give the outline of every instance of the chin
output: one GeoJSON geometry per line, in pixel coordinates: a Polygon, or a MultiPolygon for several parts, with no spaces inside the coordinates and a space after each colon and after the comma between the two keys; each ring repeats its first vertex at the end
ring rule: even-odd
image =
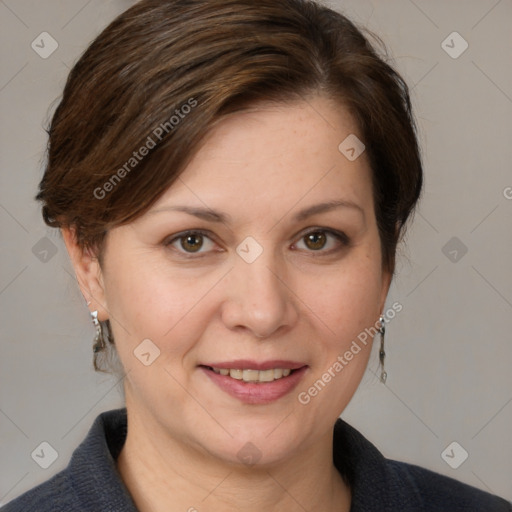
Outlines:
{"type": "Polygon", "coordinates": [[[198,434],[198,438],[202,447],[211,455],[220,461],[238,466],[243,465],[254,468],[270,467],[286,460],[297,452],[301,444],[309,438],[309,431],[304,430],[305,425],[301,426],[288,420],[297,418],[291,414],[286,420],[286,414],[270,418],[250,418],[223,423],[225,431],[219,434],[218,428],[214,434],[210,431],[198,434]]]}

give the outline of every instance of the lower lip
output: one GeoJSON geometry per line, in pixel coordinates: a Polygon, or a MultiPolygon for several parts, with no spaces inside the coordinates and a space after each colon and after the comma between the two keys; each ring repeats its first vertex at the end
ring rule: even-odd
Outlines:
{"type": "Polygon", "coordinates": [[[226,393],[248,404],[266,404],[277,400],[283,397],[292,391],[297,385],[307,370],[307,365],[294,371],[288,376],[269,382],[246,382],[216,373],[212,370],[205,367],[199,367],[208,377],[226,393]]]}

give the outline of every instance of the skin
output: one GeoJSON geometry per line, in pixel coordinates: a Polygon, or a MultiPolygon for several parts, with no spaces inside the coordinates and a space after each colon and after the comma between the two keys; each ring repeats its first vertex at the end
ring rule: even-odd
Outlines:
{"type": "Polygon", "coordinates": [[[126,442],[116,464],[140,511],[244,511],[350,510],[350,490],[332,463],[332,427],[355,393],[367,365],[372,343],[368,343],[306,406],[298,402],[298,393],[308,390],[366,328],[374,325],[383,309],[392,276],[381,266],[381,250],[373,203],[370,168],[365,153],[351,163],[337,147],[352,132],[360,137],[356,124],[344,108],[323,97],[317,96],[293,104],[263,105],[228,116],[212,132],[184,172],[146,214],[129,224],[112,229],[107,236],[102,269],[95,256],[77,247],[71,228],[62,232],[83,293],[101,320],[110,318],[120,359],[127,375],[124,380],[129,429],[126,442]],[[303,379],[291,393],[269,404],[246,404],[214,386],[197,364],[238,359],[291,359],[309,365],[303,379]],[[177,205],[205,207],[231,215],[232,223],[214,223],[164,208],[177,205]],[[320,213],[297,222],[293,214],[308,206],[339,199],[358,205],[320,213]],[[147,337],[160,349],[160,355],[149,367],[142,364],[132,352],[147,337]],[[253,263],[246,263],[235,250],[250,235],[264,250],[253,263]],[[255,445],[261,457],[255,465],[244,465],[236,455],[248,441],[255,445]],[[174,237],[194,228],[209,231],[209,235],[187,243],[174,237]],[[345,246],[328,229],[344,232],[351,241],[345,246]],[[307,233],[321,230],[326,239],[308,242],[307,233]]]}

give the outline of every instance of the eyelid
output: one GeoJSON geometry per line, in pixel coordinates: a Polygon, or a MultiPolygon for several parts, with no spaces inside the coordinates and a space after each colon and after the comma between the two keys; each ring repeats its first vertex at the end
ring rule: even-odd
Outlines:
{"type": "MultiPolygon", "coordinates": [[[[328,250],[320,249],[316,251],[313,250],[305,251],[313,254],[317,253],[321,255],[325,255],[330,254],[339,250],[343,247],[347,247],[351,245],[351,240],[344,232],[331,228],[318,226],[306,228],[293,238],[297,240],[294,244],[296,243],[306,236],[313,233],[323,232],[336,238],[341,245],[341,247],[328,250]]],[[[209,230],[199,229],[189,229],[172,235],[164,240],[164,246],[170,246],[175,242],[189,235],[201,235],[216,243],[214,239],[216,237],[209,230]]],[[[192,259],[197,259],[211,252],[221,252],[219,251],[212,251],[192,253],[188,253],[177,249],[176,252],[185,258],[192,259]]]]}
{"type": "MultiPolygon", "coordinates": [[[[171,246],[175,242],[190,235],[201,235],[209,239],[215,244],[215,240],[212,238],[212,234],[210,231],[201,229],[189,229],[172,235],[164,240],[164,246],[171,246]]],[[[198,258],[210,252],[220,252],[218,251],[213,251],[193,253],[189,253],[176,249],[176,252],[180,255],[185,258],[191,259],[198,258]]]]}
{"type": "Polygon", "coordinates": [[[337,230],[332,228],[317,226],[315,227],[307,228],[298,235],[297,240],[299,241],[308,235],[313,233],[322,232],[332,236],[337,239],[341,246],[333,249],[327,250],[320,249],[316,251],[312,250],[306,251],[312,254],[317,253],[321,255],[328,255],[340,250],[341,248],[345,247],[349,247],[351,244],[351,239],[342,231],[337,230]]]}

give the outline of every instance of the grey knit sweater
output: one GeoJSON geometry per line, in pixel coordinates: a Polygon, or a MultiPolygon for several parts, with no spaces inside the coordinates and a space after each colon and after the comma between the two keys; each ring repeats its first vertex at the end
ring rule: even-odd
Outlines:
{"type": "MultiPolygon", "coordinates": [[[[386,459],[375,447],[358,432],[340,418],[334,426],[334,464],[350,484],[352,491],[352,501],[351,512],[417,512],[421,511],[438,512],[512,512],[512,504],[503,499],[457,481],[417,466],[386,459]]],[[[28,491],[1,508],[1,512],[138,512],[117,471],[115,460],[119,454],[126,438],[127,426],[126,409],[118,409],[99,414],[85,439],[74,452],[68,466],[49,480],[28,491]]]]}

